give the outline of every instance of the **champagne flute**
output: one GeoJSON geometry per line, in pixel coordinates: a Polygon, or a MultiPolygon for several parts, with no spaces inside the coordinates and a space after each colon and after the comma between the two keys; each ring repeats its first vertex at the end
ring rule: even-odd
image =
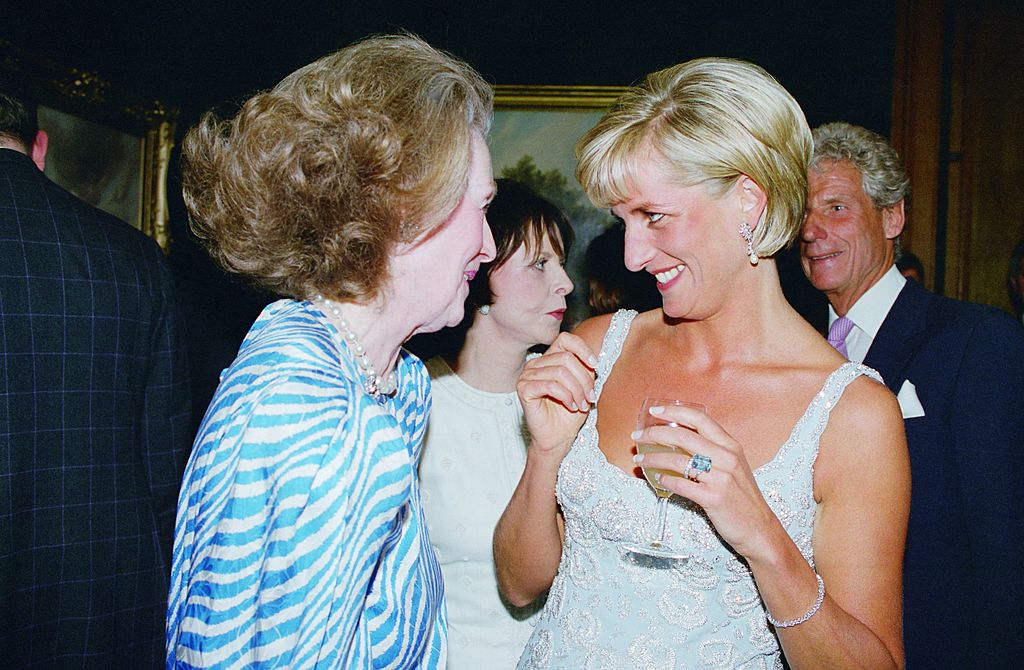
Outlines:
{"type": "MultiPolygon", "coordinates": [[[[679,472],[646,467],[641,462],[641,468],[645,477],[654,490],[658,498],[656,525],[658,529],[658,535],[645,544],[622,542],[621,546],[629,552],[665,559],[681,559],[688,558],[688,554],[665,544],[668,500],[674,494],[660,485],[661,475],[682,476],[679,472]]],[[[706,407],[702,404],[670,399],[647,397],[642,403],[637,421],[637,430],[643,430],[650,427],[664,425],[678,427],[678,423],[650,413],[651,407],[688,407],[706,413],[706,407]]],[[[653,443],[637,442],[637,452],[642,454],[683,451],[672,446],[653,443]]]]}

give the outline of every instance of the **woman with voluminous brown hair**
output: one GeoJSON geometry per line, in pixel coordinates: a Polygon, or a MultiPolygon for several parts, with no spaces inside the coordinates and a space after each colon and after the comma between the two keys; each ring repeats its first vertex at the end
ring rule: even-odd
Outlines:
{"type": "Polygon", "coordinates": [[[401,347],[410,336],[459,323],[472,277],[495,252],[485,213],[495,189],[485,138],[492,114],[491,90],[469,66],[409,35],[371,37],[297,70],[273,89],[250,98],[234,118],[222,121],[209,114],[186,137],[183,154],[184,195],[194,230],[224,268],[284,297],[266,308],[247,335],[233,364],[225,371],[196,438],[179,497],[167,630],[167,666],[196,668],[436,668],[445,666],[447,640],[440,567],[426,537],[416,476],[416,465],[430,407],[429,380],[423,364],[401,347]]]}

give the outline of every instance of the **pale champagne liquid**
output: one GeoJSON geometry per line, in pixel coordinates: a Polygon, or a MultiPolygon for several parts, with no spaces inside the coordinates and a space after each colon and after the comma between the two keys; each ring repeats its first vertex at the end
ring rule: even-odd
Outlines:
{"type": "MultiPolygon", "coordinates": [[[[655,468],[645,468],[641,463],[641,468],[648,482],[654,489],[658,497],[670,497],[673,493],[665,489],[655,482],[654,475],[657,473],[670,476],[681,476],[681,473],[674,471],[655,468]]],[[[681,451],[677,448],[659,444],[641,443],[637,443],[637,451],[640,454],[674,452],[681,451]]]]}

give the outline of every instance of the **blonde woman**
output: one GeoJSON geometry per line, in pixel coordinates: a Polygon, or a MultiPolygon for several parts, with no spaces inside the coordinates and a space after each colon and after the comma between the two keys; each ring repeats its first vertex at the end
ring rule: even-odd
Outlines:
{"type": "Polygon", "coordinates": [[[653,74],[620,101],[578,144],[578,177],[595,204],[608,207],[625,225],[625,265],[655,275],[663,308],[644,313],[622,312],[589,320],[527,365],[517,387],[533,440],[524,475],[495,532],[495,549],[501,585],[512,602],[524,602],[551,587],[546,606],[520,662],[520,668],[655,667],[779,668],[785,660],[791,668],[900,667],[904,663],[901,638],[901,566],[909,502],[908,459],[898,404],[870,369],[847,362],[789,306],[782,294],[773,254],[792,242],[802,221],[811,138],[798,103],[769,75],[753,64],[725,59],[699,59],[653,74]],[[651,559],[623,549],[623,543],[643,544],[653,534],[655,493],[639,475],[638,463],[678,474],[660,476],[660,485],[676,495],[668,512],[668,543],[687,552],[683,560],[651,559]],[[679,425],[635,431],[638,410],[647,395],[703,403],[708,412],[668,406],[653,410],[679,425]],[[675,453],[635,455],[638,441],[678,447],[675,453]]]}
{"type": "Polygon", "coordinates": [[[193,226],[224,267],[286,297],[262,312],[223,377],[201,426],[183,482],[178,506],[167,629],[167,667],[210,668],[438,668],[446,664],[446,625],[440,569],[427,540],[415,473],[430,405],[429,380],[423,364],[400,347],[412,335],[459,323],[472,276],[495,252],[484,212],[495,190],[485,137],[491,118],[491,90],[472,69],[412,36],[368,38],[300,69],[271,90],[249,99],[235,118],[224,122],[209,116],[185,138],[183,187],[193,226]]]}

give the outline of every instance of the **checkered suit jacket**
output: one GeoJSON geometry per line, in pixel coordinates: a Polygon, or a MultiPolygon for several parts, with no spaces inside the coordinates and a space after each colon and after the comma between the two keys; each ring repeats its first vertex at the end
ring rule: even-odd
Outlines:
{"type": "Polygon", "coordinates": [[[187,361],[167,266],[157,246],[134,228],[86,204],[48,180],[24,154],[0,148],[0,664],[5,668],[162,668],[169,566],[176,498],[191,436],[187,361]]]}

